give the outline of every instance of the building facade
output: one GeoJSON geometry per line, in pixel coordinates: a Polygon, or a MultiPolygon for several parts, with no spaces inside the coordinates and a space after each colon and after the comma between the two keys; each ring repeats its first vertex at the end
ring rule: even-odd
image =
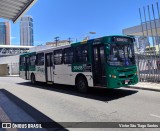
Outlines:
{"type": "Polygon", "coordinates": [[[32,46],[22,46],[8,45],[0,45],[0,58],[4,56],[6,56],[4,57],[9,56],[16,55],[29,52],[29,49],[34,47],[32,46]]]}
{"type": "Polygon", "coordinates": [[[0,22],[0,45],[10,45],[10,23],[8,22],[0,22]]]}
{"type": "Polygon", "coordinates": [[[29,52],[32,47],[33,49],[33,46],[21,46],[7,45],[9,46],[5,45],[0,45],[0,76],[5,74],[5,75],[19,75],[19,56],[20,54],[29,52]],[[6,66],[7,68],[7,74],[6,73],[6,66]]]}
{"type": "Polygon", "coordinates": [[[21,17],[20,22],[20,45],[23,46],[33,46],[34,41],[33,34],[33,21],[32,17],[28,16],[23,16],[25,17],[21,17]]]}
{"type": "Polygon", "coordinates": [[[59,40],[61,41],[53,42],[46,42],[46,45],[49,46],[54,46],[52,47],[60,46],[69,45],[71,43],[67,40],[59,40]]]}

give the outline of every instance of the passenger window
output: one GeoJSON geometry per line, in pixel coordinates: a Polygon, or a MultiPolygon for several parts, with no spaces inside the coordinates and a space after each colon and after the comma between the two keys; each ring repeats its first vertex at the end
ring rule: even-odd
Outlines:
{"type": "Polygon", "coordinates": [[[72,64],[73,62],[73,48],[72,47],[64,49],[64,64],[72,64]]]}
{"type": "Polygon", "coordinates": [[[62,58],[62,49],[58,50],[55,50],[54,53],[54,63],[55,65],[59,65],[63,63],[62,58]]]}
{"type": "Polygon", "coordinates": [[[35,55],[34,55],[30,57],[30,65],[33,66],[35,65],[36,57],[35,55]]]}
{"type": "Polygon", "coordinates": [[[76,47],[75,51],[75,55],[76,59],[75,58],[76,62],[77,63],[87,63],[88,61],[88,45],[82,45],[77,47],[76,47]]]}
{"type": "Polygon", "coordinates": [[[37,54],[37,66],[45,65],[44,64],[44,53],[41,53],[37,54]]]}

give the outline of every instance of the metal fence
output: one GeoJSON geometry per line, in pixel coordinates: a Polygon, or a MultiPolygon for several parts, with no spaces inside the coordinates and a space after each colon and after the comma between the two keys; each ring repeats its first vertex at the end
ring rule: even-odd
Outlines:
{"type": "Polygon", "coordinates": [[[137,63],[138,67],[139,81],[148,82],[160,82],[160,60],[159,55],[136,55],[137,63]]]}
{"type": "Polygon", "coordinates": [[[156,5],[156,9],[153,4],[151,6],[143,7],[143,10],[139,9],[140,21],[141,19],[142,36],[138,37],[137,37],[135,46],[136,54],[136,59],[138,67],[139,81],[148,82],[160,82],[160,35],[158,30],[160,23],[160,19],[159,6],[157,1],[156,5]],[[157,17],[159,18],[156,18],[157,17]]]}

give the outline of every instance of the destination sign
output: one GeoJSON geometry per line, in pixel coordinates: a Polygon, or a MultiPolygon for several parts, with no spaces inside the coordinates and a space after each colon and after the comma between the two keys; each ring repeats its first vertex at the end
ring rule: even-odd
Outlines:
{"type": "Polygon", "coordinates": [[[131,38],[123,37],[113,37],[112,41],[113,39],[113,42],[132,42],[132,39],[131,38]]]}

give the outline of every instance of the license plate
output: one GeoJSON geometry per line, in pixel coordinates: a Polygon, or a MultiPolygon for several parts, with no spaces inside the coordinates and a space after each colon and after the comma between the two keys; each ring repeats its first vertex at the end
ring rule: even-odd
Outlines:
{"type": "Polygon", "coordinates": [[[129,82],[129,80],[125,80],[125,84],[128,84],[129,82]]]}

